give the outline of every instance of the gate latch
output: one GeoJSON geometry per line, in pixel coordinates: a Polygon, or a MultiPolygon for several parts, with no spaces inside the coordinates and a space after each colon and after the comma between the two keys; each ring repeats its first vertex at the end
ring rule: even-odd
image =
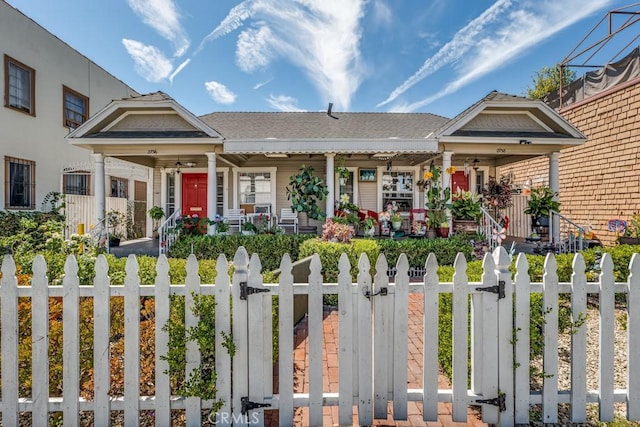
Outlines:
{"type": "Polygon", "coordinates": [[[271,292],[269,291],[271,290],[267,289],[257,288],[248,286],[247,282],[240,282],[240,299],[243,300],[247,300],[247,296],[257,293],[271,292]]]}
{"type": "Polygon", "coordinates": [[[498,407],[500,412],[502,412],[506,411],[506,398],[504,393],[500,393],[499,392],[498,397],[489,399],[478,399],[477,398],[476,403],[483,404],[487,404],[498,407]]]}
{"type": "Polygon", "coordinates": [[[388,288],[386,287],[381,287],[379,291],[375,293],[371,293],[371,292],[368,288],[363,290],[363,295],[368,299],[372,298],[371,297],[379,295],[384,296],[388,295],[388,288]]]}
{"type": "Polygon", "coordinates": [[[266,403],[258,403],[250,401],[248,397],[241,397],[241,414],[244,415],[248,415],[248,412],[255,409],[262,408],[267,408],[271,406],[270,404],[266,403]]]}
{"type": "Polygon", "coordinates": [[[498,299],[502,299],[505,298],[505,290],[506,282],[501,280],[500,280],[496,286],[480,287],[476,287],[476,291],[482,291],[487,292],[494,293],[498,295],[498,299]]]}

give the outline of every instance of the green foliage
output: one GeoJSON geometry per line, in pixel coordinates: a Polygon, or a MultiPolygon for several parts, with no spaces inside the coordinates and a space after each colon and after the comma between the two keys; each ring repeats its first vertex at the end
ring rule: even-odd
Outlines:
{"type": "Polygon", "coordinates": [[[64,210],[66,206],[65,195],[59,192],[53,191],[46,194],[41,205],[41,210],[59,216],[64,216],[64,210]]]}
{"type": "Polygon", "coordinates": [[[562,80],[561,78],[560,67],[547,67],[545,66],[533,76],[533,86],[527,87],[526,92],[526,96],[533,99],[544,99],[549,94],[559,90],[561,80],[563,86],[566,86],[577,77],[575,72],[566,68],[562,68],[562,80]]]}
{"type": "Polygon", "coordinates": [[[463,220],[479,220],[482,216],[480,208],[481,208],[481,202],[477,193],[475,193],[459,189],[452,196],[451,212],[454,219],[463,220]]]}
{"type": "Polygon", "coordinates": [[[299,235],[281,234],[277,235],[263,234],[252,236],[243,236],[239,234],[224,236],[181,236],[175,244],[170,248],[170,256],[174,258],[187,258],[192,251],[198,259],[210,259],[215,260],[221,254],[225,254],[228,260],[232,260],[238,248],[243,245],[249,254],[255,253],[259,255],[264,271],[274,270],[279,268],[282,257],[285,253],[289,253],[293,261],[299,259],[298,250],[301,242],[317,236],[298,234],[299,235]]]}
{"type": "Polygon", "coordinates": [[[531,193],[531,198],[528,200],[527,205],[523,212],[534,217],[548,217],[551,212],[559,212],[560,204],[555,198],[558,196],[557,192],[553,192],[548,186],[542,186],[533,189],[531,193]]]}
{"type": "Polygon", "coordinates": [[[290,177],[289,185],[285,188],[288,200],[291,200],[291,207],[293,211],[300,213],[306,213],[307,218],[318,220],[324,218],[325,214],[317,203],[324,200],[328,194],[328,190],[325,182],[320,178],[314,175],[314,168],[310,166],[302,165],[298,174],[290,177]]]}

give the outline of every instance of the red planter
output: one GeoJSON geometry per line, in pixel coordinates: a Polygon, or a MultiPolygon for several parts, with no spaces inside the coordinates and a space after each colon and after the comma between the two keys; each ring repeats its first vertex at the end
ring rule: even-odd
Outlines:
{"type": "Polygon", "coordinates": [[[436,228],[436,230],[438,237],[442,237],[444,238],[449,237],[449,228],[447,227],[438,227],[440,228],[436,228]]]}

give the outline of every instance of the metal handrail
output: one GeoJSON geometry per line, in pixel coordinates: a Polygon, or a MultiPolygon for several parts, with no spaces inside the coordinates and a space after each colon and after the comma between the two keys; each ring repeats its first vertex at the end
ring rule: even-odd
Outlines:
{"type": "Polygon", "coordinates": [[[551,212],[550,224],[553,222],[553,217],[557,216],[561,225],[559,230],[560,240],[556,244],[558,252],[573,253],[584,250],[584,236],[586,232],[585,228],[579,225],[557,212],[551,212]],[[569,228],[573,226],[573,230],[569,228]]]}
{"type": "Polygon", "coordinates": [[[177,226],[177,221],[181,216],[181,209],[177,209],[158,227],[157,231],[159,236],[159,254],[166,254],[170,247],[177,239],[179,235],[179,231],[176,226],[177,226]]]}
{"type": "Polygon", "coordinates": [[[496,221],[488,211],[481,207],[480,210],[483,216],[482,228],[488,247],[493,251],[496,247],[501,245],[501,242],[493,239],[493,235],[494,231],[500,231],[503,227],[500,223],[496,221]]]}

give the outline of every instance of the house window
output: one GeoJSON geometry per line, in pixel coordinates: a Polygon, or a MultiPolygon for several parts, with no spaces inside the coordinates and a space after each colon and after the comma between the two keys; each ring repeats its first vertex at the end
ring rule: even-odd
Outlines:
{"type": "Polygon", "coordinates": [[[167,174],[166,185],[166,191],[167,199],[165,207],[165,212],[167,213],[167,217],[171,215],[175,210],[175,174],[167,174]]]}
{"type": "Polygon", "coordinates": [[[88,119],[88,112],[89,98],[63,85],[63,125],[70,128],[74,129],[78,127],[88,119]]]}
{"type": "Polygon", "coordinates": [[[6,55],[4,57],[5,81],[5,107],[10,108],[35,116],[35,70],[21,63],[6,55]]]}
{"type": "Polygon", "coordinates": [[[240,204],[271,203],[271,173],[267,172],[239,172],[239,186],[240,204]]]}
{"type": "Polygon", "coordinates": [[[80,195],[90,195],[90,181],[91,173],[84,171],[78,171],[80,172],[68,173],[63,175],[63,194],[80,195]]]}
{"type": "Polygon", "coordinates": [[[27,160],[5,156],[5,206],[9,209],[35,209],[35,162],[27,160]]]}
{"type": "Polygon", "coordinates": [[[128,180],[123,178],[111,177],[111,197],[124,198],[128,198],[128,180]]]}

